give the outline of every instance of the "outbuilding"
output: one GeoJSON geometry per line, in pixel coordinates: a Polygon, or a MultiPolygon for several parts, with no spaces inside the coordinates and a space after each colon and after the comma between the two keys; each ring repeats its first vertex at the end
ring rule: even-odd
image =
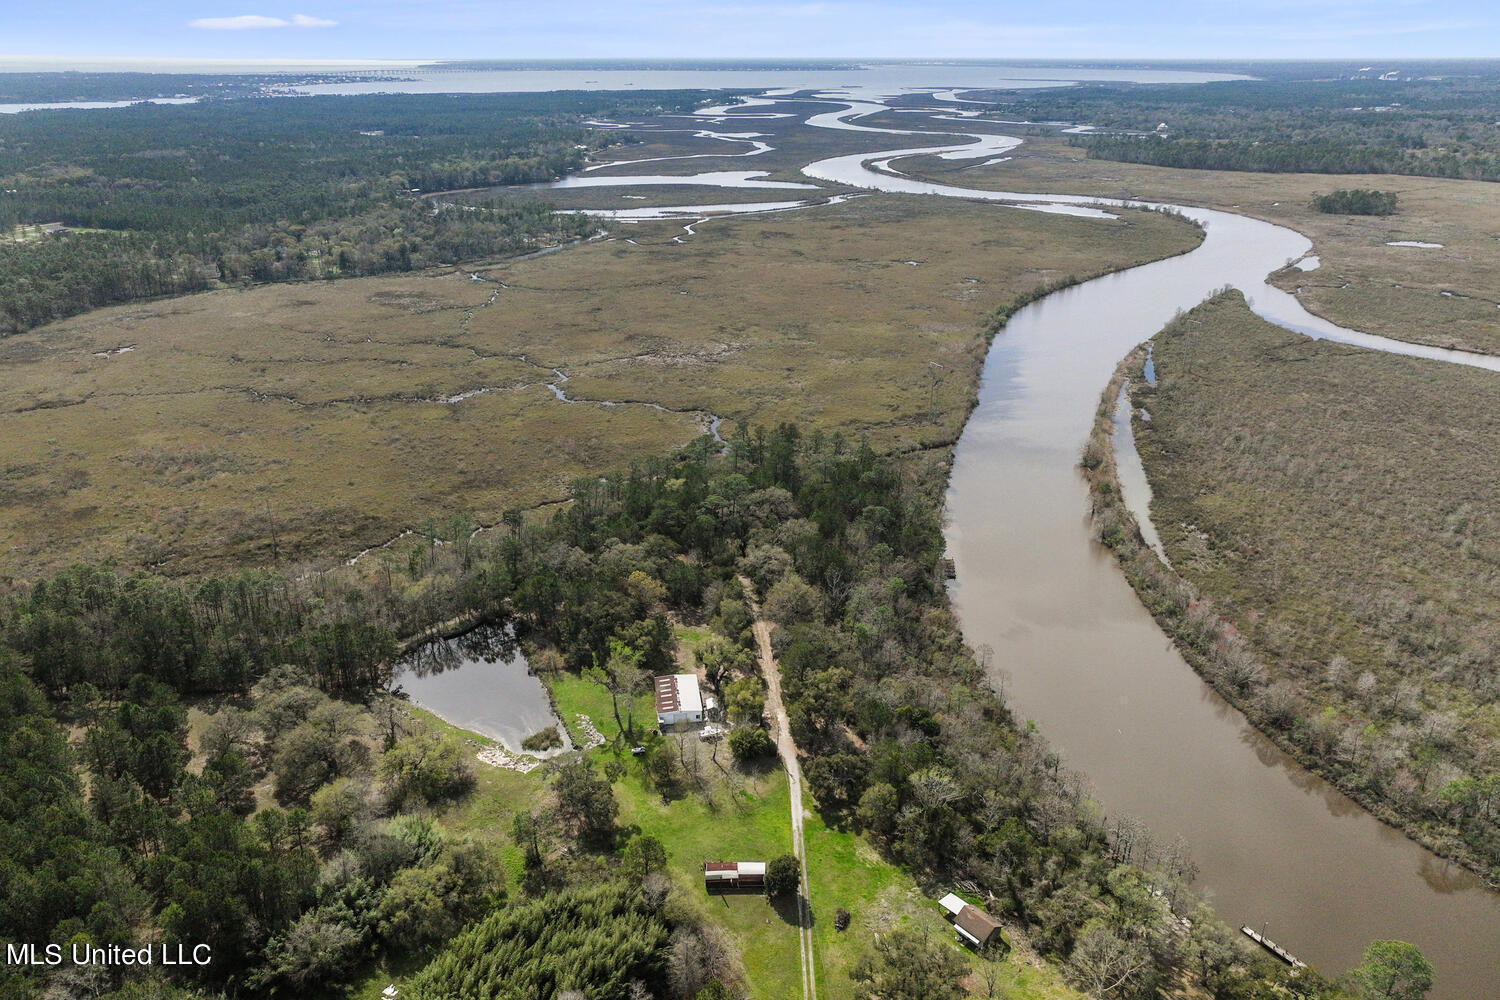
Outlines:
{"type": "Polygon", "coordinates": [[[654,680],[656,710],[658,726],[664,727],[679,722],[704,722],[704,705],[696,674],[657,675],[654,680]]]}
{"type": "Polygon", "coordinates": [[[983,910],[966,902],[955,894],[949,893],[938,902],[948,912],[953,922],[956,935],[960,941],[980,950],[986,949],[1001,930],[1001,924],[983,910]]]}
{"type": "Polygon", "coordinates": [[[760,891],[764,888],[766,862],[704,862],[704,874],[705,890],[710,891],[749,890],[760,891]]]}

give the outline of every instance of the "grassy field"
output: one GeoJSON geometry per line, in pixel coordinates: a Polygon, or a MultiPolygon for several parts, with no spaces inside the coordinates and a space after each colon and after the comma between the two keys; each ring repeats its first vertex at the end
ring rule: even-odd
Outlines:
{"type": "Polygon", "coordinates": [[[1500,867],[1500,839],[1482,804],[1454,791],[1500,771],[1500,683],[1495,672],[1494,622],[1500,617],[1500,520],[1492,495],[1500,469],[1500,382],[1493,374],[1309,340],[1258,320],[1237,295],[1221,297],[1173,324],[1156,339],[1157,388],[1133,381],[1133,402],[1153,416],[1135,424],[1139,447],[1154,493],[1153,516],[1174,566],[1230,620],[1270,672],[1243,685],[1250,714],[1381,814],[1397,813],[1420,837],[1487,867],[1500,867]]]}
{"type": "MultiPolygon", "coordinates": [[[[795,908],[773,905],[758,894],[708,896],[701,883],[704,860],[766,860],[791,850],[788,792],[784,770],[773,765],[759,775],[727,777],[712,764],[704,764],[704,785],[668,802],[647,786],[639,763],[615,750],[628,773],[615,785],[622,827],[657,837],[669,848],[668,865],[679,903],[723,929],[743,964],[750,995],[758,1000],[786,1000],[800,995],[795,908]]],[[[819,997],[848,1000],[855,990],[849,972],[876,933],[901,926],[933,937],[976,968],[987,961],[958,946],[935,900],[927,897],[909,874],[884,861],[869,843],[854,833],[828,828],[809,799],[803,803],[819,997]],[[834,928],[834,911],[841,906],[851,911],[851,926],[841,933],[834,928]]],[[[1053,968],[1011,952],[995,958],[1003,965],[1000,983],[1010,983],[1016,1000],[1047,1000],[1076,997],[1053,968]]]]}
{"type": "MultiPolygon", "coordinates": [[[[602,686],[571,673],[564,672],[548,676],[546,681],[552,692],[557,711],[566,724],[575,743],[583,739],[576,716],[581,713],[587,715],[600,734],[612,743],[623,735],[621,727],[615,723],[611,696],[602,686]]],[[[656,724],[654,696],[648,691],[635,699],[633,712],[638,736],[655,728],[656,724]]],[[[622,721],[626,718],[626,707],[622,700],[620,708],[622,721]]]]}
{"type": "MultiPolygon", "coordinates": [[[[648,785],[641,762],[630,754],[614,722],[608,694],[598,685],[564,672],[548,677],[559,712],[572,724],[575,712],[587,713],[610,742],[590,753],[598,760],[619,760],[626,772],[614,788],[621,807],[620,823],[626,830],[655,836],[668,847],[670,872],[680,904],[723,930],[742,963],[750,995],[761,1000],[783,1000],[800,995],[797,934],[793,909],[773,906],[760,894],[709,896],[703,891],[701,865],[705,860],[766,860],[792,850],[786,773],[775,762],[748,774],[734,769],[727,745],[719,744],[715,762],[712,747],[689,738],[689,752],[700,760],[699,781],[685,782],[682,795],[667,800],[648,785]]],[[[854,995],[849,973],[875,933],[899,927],[915,930],[943,942],[976,969],[995,960],[1002,964],[1000,980],[1017,1000],[1058,1000],[1075,997],[1055,969],[1017,950],[985,960],[957,946],[940,909],[908,873],[885,861],[868,841],[849,830],[830,827],[810,797],[803,796],[804,828],[813,918],[813,936],[820,997],[846,1000],[854,995]],[[842,933],[834,928],[834,913],[841,906],[851,913],[850,927],[842,933]]],[[[710,634],[705,628],[679,625],[675,630],[681,645],[683,669],[691,669],[691,650],[710,634]]],[[[644,735],[654,724],[653,699],[648,693],[637,700],[636,719],[646,720],[637,741],[654,748],[665,737],[644,735]]]]}
{"type": "Polygon", "coordinates": [[[599,241],[551,255],[454,271],[223,291],[92,313],[0,342],[0,574],[30,576],[82,558],[186,572],[221,566],[347,556],[434,517],[465,511],[490,524],[506,509],[559,499],[571,479],[686,443],[702,431],[704,414],[598,402],[636,402],[769,424],[782,420],[871,438],[881,448],[905,448],[953,438],[966,414],[982,356],[985,313],[1020,293],[1067,274],[1089,274],[1179,252],[1197,237],[1181,222],[1145,214],[1110,222],[1064,218],[978,205],[871,197],[808,212],[709,223],[679,245],[679,222],[626,227],[639,244],[599,241]],[[553,397],[554,366],[569,374],[568,403],[553,397]]]}
{"type": "Polygon", "coordinates": [[[1308,310],[1353,328],[1400,339],[1492,353],[1500,352],[1500,288],[1496,284],[1495,263],[1500,237],[1500,198],[1493,183],[1382,175],[1271,174],[1175,169],[1086,159],[1082,151],[1057,138],[1038,137],[1011,152],[1012,161],[986,168],[928,157],[904,163],[926,177],[965,186],[1024,191],[1049,191],[1158,200],[1227,209],[1296,229],[1311,238],[1322,265],[1313,272],[1280,272],[1274,282],[1289,291],[1301,288],[1299,296],[1308,310]],[[1309,207],[1313,194],[1354,187],[1396,191],[1400,199],[1397,214],[1386,217],[1326,215],[1309,207]],[[1440,249],[1387,246],[1399,240],[1443,244],[1440,249]]]}

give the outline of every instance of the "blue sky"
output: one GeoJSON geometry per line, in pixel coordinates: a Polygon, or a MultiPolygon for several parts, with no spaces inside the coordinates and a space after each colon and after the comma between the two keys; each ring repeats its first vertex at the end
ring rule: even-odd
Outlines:
{"type": "Polygon", "coordinates": [[[682,57],[853,57],[1130,58],[1475,57],[1500,55],[1500,6],[1489,0],[1059,0],[1048,2],[940,0],[929,4],[830,0],[639,0],[633,3],[577,0],[567,3],[460,0],[170,0],[122,5],[116,0],[12,0],[0,26],[0,55],[252,59],[306,59],[682,57]]]}

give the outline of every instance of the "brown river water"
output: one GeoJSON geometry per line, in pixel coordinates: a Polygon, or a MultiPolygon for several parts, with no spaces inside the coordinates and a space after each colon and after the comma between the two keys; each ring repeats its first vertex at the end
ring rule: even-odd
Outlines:
{"type": "Polygon", "coordinates": [[[1119,357],[1227,279],[1214,258],[1242,247],[1263,225],[1213,213],[1204,249],[1057,293],[1017,314],[995,341],[985,365],[979,403],[957,447],[948,500],[950,550],[958,568],[952,595],[969,643],[991,647],[1012,705],[1024,717],[1033,718],[1071,766],[1089,776],[1107,810],[1142,818],[1160,841],[1186,837],[1206,888],[1223,920],[1252,925],[1329,975],[1351,968],[1373,939],[1392,938],[1416,942],[1437,968],[1433,997],[1463,1000],[1500,996],[1500,900],[1469,873],[1438,858],[1381,823],[1274,747],[1195,675],[1139,602],[1107,550],[1091,540],[1086,490],[1077,466],[1099,396],[1119,357]]]}
{"type": "MultiPolygon", "coordinates": [[[[1442,860],[1379,821],[1276,748],[1193,672],[1139,602],[1111,555],[1091,538],[1086,489],[1078,465],[1100,395],[1121,356],[1225,285],[1239,288],[1259,315],[1295,331],[1374,349],[1500,372],[1500,358],[1422,347],[1338,327],[1306,312],[1295,297],[1266,284],[1264,276],[1307,253],[1311,243],[1292,230],[1225,212],[1172,205],[1205,228],[1205,242],[1188,254],[1110,275],[1049,296],[1017,313],[997,336],[985,361],[979,400],[957,446],[947,500],[949,550],[958,571],[952,595],[968,643],[993,649],[994,670],[1017,714],[1034,719],[1071,766],[1088,776],[1107,812],[1141,818],[1160,843],[1184,836],[1199,867],[1199,882],[1226,923],[1252,926],[1330,976],[1355,966],[1372,939],[1401,939],[1417,944],[1435,967],[1434,999],[1465,1000],[1500,997],[1500,898],[1466,870],[1442,860]]],[[[830,158],[804,167],[807,176],[895,193],[934,195],[1085,212],[1119,206],[1074,196],[975,191],[917,180],[900,173],[902,150],[830,158]]],[[[954,145],[924,147],[924,152],[957,159],[966,140],[985,153],[1003,144],[993,135],[972,135],[954,145]]],[[[857,129],[867,107],[850,102],[845,112],[813,117],[808,124],[857,129]]]]}
{"type": "MultiPolygon", "coordinates": [[[[1199,679],[1144,610],[1108,552],[1090,538],[1087,492],[1077,465],[1102,391],[1120,357],[1225,284],[1241,289],[1261,316],[1294,330],[1374,349],[1500,371],[1500,359],[1422,347],[1342,329],[1305,312],[1294,297],[1264,284],[1266,274],[1306,254],[1311,244],[1295,231],[1224,212],[1176,206],[1206,229],[1204,244],[1189,254],[1097,279],[1047,297],[1012,316],[987,355],[978,404],[957,446],[947,500],[949,549],[958,570],[952,594],[968,643],[992,648],[994,668],[1017,714],[1034,719],[1071,767],[1087,775],[1106,811],[1141,818],[1159,843],[1186,837],[1204,889],[1226,923],[1251,925],[1328,975],[1356,966],[1370,940],[1392,938],[1415,942],[1436,966],[1435,1000],[1500,999],[1500,897],[1467,872],[1435,856],[1381,823],[1274,747],[1199,679]]],[[[1098,216],[1119,205],[1076,196],[977,191],[917,180],[899,172],[902,158],[918,151],[955,159],[997,155],[1020,143],[966,122],[947,136],[863,125],[858,120],[888,109],[868,94],[820,94],[833,110],[805,118],[804,126],[913,136],[908,148],[831,157],[803,167],[806,177],[865,189],[1017,204],[1026,208],[1098,216]]],[[[764,113],[776,100],[759,100],[738,108],[703,109],[705,123],[806,115],[805,102],[764,113]]],[[[684,205],[654,213],[691,212],[684,205]]],[[[808,202],[769,208],[797,210],[808,202]]]]}

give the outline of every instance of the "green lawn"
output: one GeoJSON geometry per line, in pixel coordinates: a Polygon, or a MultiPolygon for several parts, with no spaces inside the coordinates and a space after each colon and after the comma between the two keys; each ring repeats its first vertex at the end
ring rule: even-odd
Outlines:
{"type": "MultiPolygon", "coordinates": [[[[512,818],[516,812],[534,807],[547,794],[544,773],[540,770],[524,774],[482,763],[472,757],[480,747],[498,745],[488,738],[454,726],[416,705],[406,705],[412,717],[421,724],[451,733],[461,740],[472,741],[479,746],[466,746],[475,770],[476,786],[471,795],[436,812],[434,817],[450,838],[466,837],[489,846],[498,854],[505,873],[506,892],[513,896],[519,884],[523,866],[523,856],[510,837],[512,818]]],[[[352,1000],[376,1000],[387,984],[400,982],[426,965],[437,949],[383,959],[350,987],[345,995],[352,1000]]]]}
{"type": "MultiPolygon", "coordinates": [[[[876,932],[902,928],[922,933],[950,948],[977,972],[991,961],[957,944],[950,926],[936,900],[925,896],[911,874],[884,860],[864,837],[826,825],[809,796],[805,796],[804,834],[808,853],[808,871],[814,914],[813,940],[816,948],[819,996],[825,1000],[844,1000],[854,993],[849,971],[876,932]],[[841,933],[834,928],[834,913],[841,906],[851,912],[849,928],[841,933]]],[[[1055,967],[1025,959],[1014,951],[994,956],[1004,966],[996,994],[1018,1000],[1074,1000],[1081,996],[1067,986],[1055,967]]],[[[976,975],[970,985],[982,994],[988,990],[976,975]]]]}
{"type": "MultiPolygon", "coordinates": [[[[612,742],[590,753],[597,760],[614,759],[625,765],[625,773],[614,786],[626,839],[635,833],[655,836],[665,845],[678,905],[722,928],[742,962],[749,995],[756,1000],[795,1000],[800,997],[799,948],[793,912],[783,913],[758,894],[711,896],[704,891],[701,872],[705,860],[767,860],[792,850],[787,778],[775,763],[761,773],[724,775],[703,745],[702,788],[686,781],[683,795],[668,802],[646,783],[642,763],[631,755],[614,722],[608,693],[596,684],[566,673],[548,677],[559,711],[572,727],[575,712],[585,712],[612,742]]],[[[988,961],[958,946],[936,901],[925,896],[911,875],[883,859],[861,835],[829,826],[806,795],[804,819],[819,995],[827,1000],[849,1000],[854,990],[848,973],[876,932],[901,927],[922,932],[950,947],[977,971],[988,961]],[[840,905],[851,912],[851,926],[844,932],[834,930],[834,913],[840,905]]],[[[478,786],[473,794],[436,817],[450,834],[489,843],[501,854],[512,893],[520,880],[522,857],[509,838],[512,815],[539,802],[547,792],[542,771],[521,774],[476,763],[478,786]]],[[[1076,1000],[1054,967],[1011,953],[1002,957],[1001,995],[1023,1000],[1076,1000]]],[[[421,967],[376,969],[348,993],[351,998],[375,997],[385,984],[421,967]]],[[[643,735],[654,722],[650,694],[637,702],[638,742],[651,747],[667,737],[643,735]]],[[[488,745],[490,741],[455,728],[413,706],[413,713],[425,722],[488,745]]],[[[733,771],[727,746],[720,743],[719,760],[733,771]]],[[[986,990],[977,975],[970,984],[982,994],[986,990]]]]}
{"type": "MultiPolygon", "coordinates": [[[[584,739],[575,719],[578,713],[586,714],[604,737],[612,743],[623,734],[621,726],[616,724],[610,695],[602,686],[571,673],[563,672],[550,675],[544,679],[552,690],[557,710],[576,744],[584,739]]],[[[637,741],[643,740],[645,734],[655,728],[654,697],[649,690],[636,698],[634,705],[634,718],[637,741]]],[[[622,700],[620,707],[621,722],[626,721],[626,707],[622,700]]]]}
{"type": "MultiPolygon", "coordinates": [[[[760,895],[709,896],[703,888],[702,863],[708,860],[768,860],[791,850],[786,774],[776,767],[759,776],[726,780],[721,776],[710,782],[707,794],[694,791],[665,805],[660,795],[645,785],[640,765],[625,753],[621,759],[631,761],[626,775],[615,786],[622,826],[659,839],[667,847],[669,869],[681,904],[722,927],[740,953],[752,997],[782,1000],[800,995],[799,956],[796,924],[787,920],[760,895]]],[[[714,764],[706,763],[704,775],[720,775],[714,764]]],[[[720,754],[728,764],[727,747],[720,754]]]]}
{"type": "Polygon", "coordinates": [[[804,834],[808,855],[808,875],[814,917],[813,936],[817,953],[820,996],[835,1000],[852,996],[852,985],[848,973],[874,933],[899,927],[920,931],[948,942],[953,937],[935,901],[925,899],[913,880],[899,868],[883,860],[865,839],[851,832],[831,828],[822,820],[810,796],[805,796],[804,834]],[[846,908],[852,917],[849,928],[841,932],[833,927],[837,908],[846,908]]]}
{"type": "Polygon", "coordinates": [[[491,739],[454,726],[425,710],[411,705],[412,715],[428,726],[450,732],[460,739],[473,742],[479,746],[466,746],[475,771],[477,785],[472,794],[438,812],[435,817],[451,837],[467,837],[490,846],[499,854],[506,873],[506,889],[513,892],[519,883],[522,871],[523,854],[511,839],[512,818],[515,813],[532,808],[540,802],[546,793],[544,771],[540,769],[524,774],[478,761],[473,756],[480,748],[500,745],[491,739]]]}
{"type": "Polygon", "coordinates": [[[712,630],[705,626],[694,626],[678,625],[674,627],[674,632],[679,642],[687,645],[695,649],[697,645],[713,634],[712,630]]]}

